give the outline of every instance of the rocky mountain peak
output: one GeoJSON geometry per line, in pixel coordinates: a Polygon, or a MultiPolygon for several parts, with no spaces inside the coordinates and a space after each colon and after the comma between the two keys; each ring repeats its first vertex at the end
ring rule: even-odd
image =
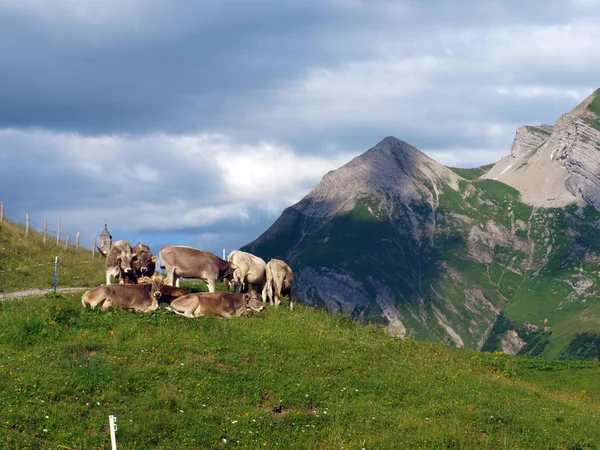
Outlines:
{"type": "Polygon", "coordinates": [[[386,205],[399,200],[405,203],[425,199],[435,203],[443,184],[457,190],[459,177],[454,172],[438,163],[414,147],[390,135],[361,155],[355,158],[337,170],[328,172],[317,186],[302,200],[293,207],[300,212],[311,217],[327,217],[353,208],[356,200],[367,197],[375,199],[386,205]]]}
{"type": "Polygon", "coordinates": [[[488,171],[482,178],[491,178],[505,183],[519,190],[523,202],[540,207],[562,207],[569,204],[589,204],[600,210],[600,119],[600,90],[597,90],[573,109],[559,118],[554,126],[522,127],[518,129],[510,153],[488,171]]]}

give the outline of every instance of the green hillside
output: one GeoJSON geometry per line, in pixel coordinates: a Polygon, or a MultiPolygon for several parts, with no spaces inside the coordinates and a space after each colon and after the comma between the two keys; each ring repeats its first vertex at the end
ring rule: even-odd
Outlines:
{"type": "MultiPolygon", "coordinates": [[[[600,358],[600,353],[589,349],[583,353],[568,348],[572,342],[582,342],[579,334],[588,333],[587,346],[600,334],[600,307],[596,287],[599,281],[597,250],[600,246],[600,213],[591,207],[570,206],[563,209],[534,208],[521,202],[518,190],[496,181],[474,179],[481,169],[465,169],[459,173],[473,180],[461,179],[458,191],[445,187],[437,187],[438,202],[385,203],[370,197],[357,199],[351,212],[336,215],[321,224],[299,217],[291,220],[292,212],[284,212],[277,233],[244,248],[266,258],[279,257],[290,261],[301,282],[304,268],[322,268],[346,275],[359,282],[371,299],[369,307],[357,306],[350,314],[361,321],[386,324],[387,320],[375,299],[391,291],[401,322],[411,337],[492,351],[501,350],[506,343],[509,332],[517,332],[523,346],[515,349],[520,354],[538,355],[555,358],[600,358]],[[502,320],[494,325],[502,310],[502,320]]],[[[327,299],[317,285],[304,300],[311,304],[326,305],[327,299]]]]}
{"type": "Polygon", "coordinates": [[[92,252],[83,248],[77,250],[71,245],[65,252],[65,243],[61,242],[57,248],[55,240],[48,239],[47,244],[43,245],[43,236],[37,231],[30,231],[29,237],[25,235],[25,229],[12,223],[5,218],[0,225],[0,294],[30,288],[51,288],[53,284],[54,265],[55,257],[59,257],[59,267],[57,283],[59,287],[70,287],[93,286],[103,283],[105,259],[96,254],[96,258],[92,260],[92,252]]]}
{"type": "Polygon", "coordinates": [[[390,337],[380,326],[365,326],[300,304],[292,313],[286,308],[268,308],[264,313],[228,320],[212,317],[186,319],[162,309],[147,315],[119,311],[102,312],[82,309],[79,296],[52,296],[0,303],[0,441],[5,449],[109,448],[108,415],[116,415],[118,448],[137,449],[258,448],[312,449],[347,448],[383,449],[414,448],[551,449],[599,448],[600,444],[600,365],[588,362],[564,362],[469,351],[438,344],[390,337]]]}

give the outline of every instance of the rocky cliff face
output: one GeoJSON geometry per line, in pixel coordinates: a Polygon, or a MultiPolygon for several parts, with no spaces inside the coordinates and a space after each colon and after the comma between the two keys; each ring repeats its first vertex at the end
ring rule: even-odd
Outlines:
{"type": "Polygon", "coordinates": [[[524,162],[529,157],[541,147],[543,143],[549,139],[554,127],[549,125],[544,124],[537,126],[522,126],[517,129],[513,142],[508,155],[504,157],[497,163],[486,173],[480,178],[484,179],[495,179],[512,169],[513,170],[524,162]]]}
{"type": "Polygon", "coordinates": [[[560,117],[552,128],[548,126],[534,127],[522,127],[518,129],[510,154],[494,166],[484,177],[501,181],[519,190],[523,202],[540,207],[560,207],[570,204],[590,204],[596,208],[600,206],[600,132],[600,89],[570,112],[560,117]]]}
{"type": "Polygon", "coordinates": [[[551,354],[557,351],[550,334],[561,331],[559,322],[579,321],[586,330],[600,321],[590,304],[596,282],[600,280],[596,267],[600,243],[599,182],[600,128],[595,95],[571,112],[560,118],[554,126],[519,127],[509,154],[478,180],[481,169],[457,170],[462,176],[434,161],[410,145],[390,136],[336,171],[329,172],[305,198],[285,210],[281,217],[259,238],[243,248],[262,257],[286,259],[294,269],[297,297],[307,304],[318,304],[366,322],[382,322],[392,334],[446,342],[451,345],[534,354],[551,354]],[[591,284],[583,294],[576,289],[583,276],[591,284]]]}

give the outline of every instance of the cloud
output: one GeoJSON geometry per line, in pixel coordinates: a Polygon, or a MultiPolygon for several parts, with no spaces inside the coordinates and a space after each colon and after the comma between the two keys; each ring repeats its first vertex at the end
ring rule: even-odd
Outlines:
{"type": "MultiPolygon", "coordinates": [[[[273,143],[239,144],[222,135],[174,135],[160,134],[148,136],[82,136],[71,133],[55,133],[43,131],[11,130],[0,130],[0,192],[11,193],[7,206],[18,218],[32,212],[51,218],[62,217],[64,223],[91,235],[106,221],[123,233],[145,232],[205,232],[215,226],[222,229],[227,222],[235,223],[238,232],[259,222],[266,228],[286,206],[299,200],[316,184],[324,173],[341,165],[355,155],[341,154],[334,158],[296,154],[291,148],[273,143]]],[[[236,244],[240,246],[256,237],[242,234],[243,240],[236,244]]]]}
{"type": "Polygon", "coordinates": [[[596,89],[600,60],[595,44],[599,39],[600,2],[592,0],[549,1],[541,9],[537,0],[475,2],[471,1],[308,0],[304,2],[221,0],[168,0],[119,2],[115,0],[0,0],[0,190],[10,211],[57,215],[91,233],[106,220],[121,234],[216,244],[220,237],[241,246],[266,229],[283,208],[301,199],[328,170],[335,169],[390,134],[416,146],[444,164],[463,167],[493,162],[507,153],[518,125],[551,123],[596,89]]]}

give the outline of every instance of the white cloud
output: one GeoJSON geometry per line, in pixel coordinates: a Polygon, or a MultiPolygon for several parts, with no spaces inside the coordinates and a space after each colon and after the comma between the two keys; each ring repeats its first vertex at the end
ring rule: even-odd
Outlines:
{"type": "MultiPolygon", "coordinates": [[[[296,154],[290,147],[264,142],[254,145],[234,143],[224,136],[215,134],[197,135],[106,136],[88,137],[75,134],[0,129],[0,156],[10,157],[17,151],[36,160],[36,156],[46,156],[45,171],[60,167],[65,176],[83,175],[87,190],[98,190],[98,198],[93,207],[71,209],[67,201],[60,211],[46,212],[81,222],[81,217],[85,217],[85,227],[108,220],[120,224],[121,229],[177,229],[210,225],[223,220],[249,221],[249,206],[269,214],[278,213],[286,206],[301,199],[318,182],[325,172],[338,167],[356,155],[338,154],[332,157],[296,154]],[[103,187],[110,187],[112,193],[109,200],[102,200],[103,187]]],[[[20,174],[1,173],[7,181],[12,176],[34,180],[38,166],[24,167],[20,174]]],[[[80,195],[76,185],[72,192],[61,192],[62,196],[74,198],[80,195]]]]}

